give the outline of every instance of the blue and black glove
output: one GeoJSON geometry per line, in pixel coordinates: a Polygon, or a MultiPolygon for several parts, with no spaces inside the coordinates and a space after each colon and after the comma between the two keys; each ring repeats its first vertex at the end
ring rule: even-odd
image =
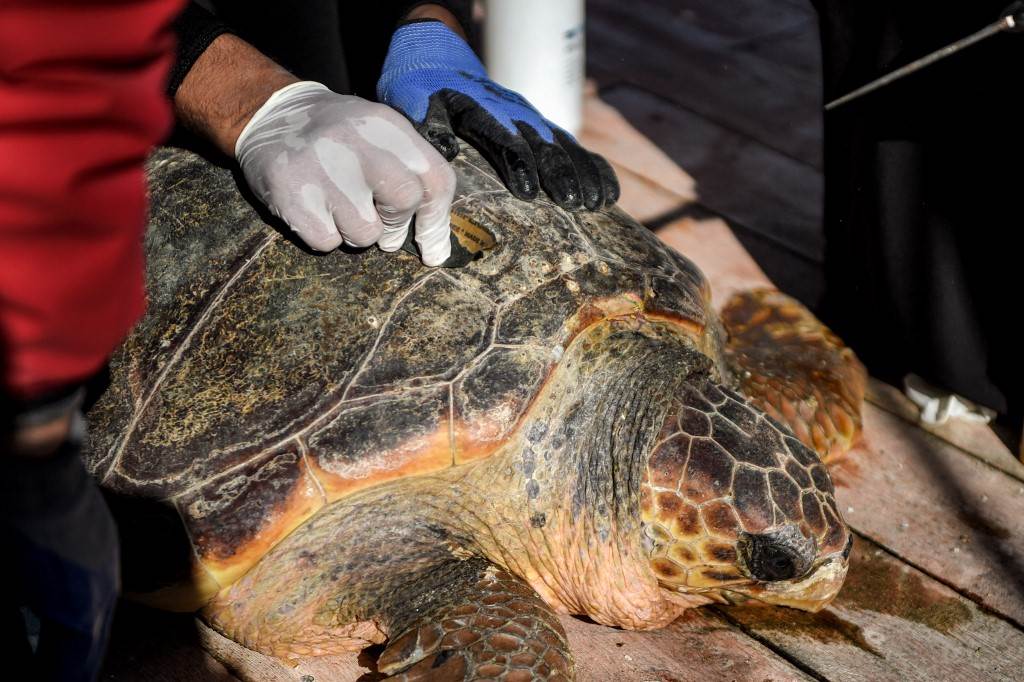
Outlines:
{"type": "Polygon", "coordinates": [[[546,119],[519,94],[502,87],[489,78],[482,64],[465,41],[440,21],[421,21],[400,26],[393,36],[377,88],[378,99],[405,114],[429,142],[448,160],[454,159],[459,149],[456,135],[471,143],[492,165],[512,194],[521,199],[534,199],[542,187],[556,204],[567,209],[586,208],[595,209],[614,204],[619,195],[619,186],[613,170],[605,159],[582,148],[571,135],[546,119]]]}

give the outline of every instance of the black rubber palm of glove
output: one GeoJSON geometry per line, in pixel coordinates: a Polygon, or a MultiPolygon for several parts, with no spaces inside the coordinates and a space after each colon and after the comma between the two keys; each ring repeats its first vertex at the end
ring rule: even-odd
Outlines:
{"type": "Polygon", "coordinates": [[[458,153],[458,136],[470,143],[489,161],[514,196],[528,200],[536,198],[542,188],[558,206],[568,209],[598,209],[615,203],[619,195],[619,186],[613,170],[605,159],[584,149],[572,136],[546,119],[520,95],[499,85],[488,77],[482,65],[465,41],[439,22],[418,22],[400,27],[394,35],[378,86],[378,98],[406,115],[423,135],[447,159],[452,160],[458,153]]]}
{"type": "Polygon", "coordinates": [[[551,130],[553,141],[545,141],[536,130],[525,121],[513,121],[519,134],[512,133],[473,99],[463,93],[444,89],[431,96],[426,119],[416,128],[449,161],[458,154],[458,136],[470,143],[489,161],[511,192],[519,199],[533,200],[542,188],[561,208],[574,209],[584,207],[591,210],[614,204],[619,198],[619,186],[614,171],[604,158],[585,149],[559,127],[551,130]]]}

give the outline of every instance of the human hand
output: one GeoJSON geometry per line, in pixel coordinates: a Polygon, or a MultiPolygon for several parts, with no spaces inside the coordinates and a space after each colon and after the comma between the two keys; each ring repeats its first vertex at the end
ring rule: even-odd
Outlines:
{"type": "Polygon", "coordinates": [[[273,214],[283,219],[310,248],[328,252],[343,243],[360,248],[376,244],[386,252],[401,249],[413,218],[417,218],[415,238],[425,265],[441,265],[451,254],[449,214],[456,183],[451,167],[394,109],[356,97],[336,94],[320,83],[303,81],[276,90],[250,119],[235,142],[235,155],[251,189],[273,214]]]}
{"type": "Polygon", "coordinates": [[[619,186],[614,172],[605,159],[582,148],[572,136],[546,119],[519,94],[502,87],[489,78],[482,64],[465,41],[439,21],[421,21],[401,26],[394,34],[377,88],[378,99],[404,113],[443,156],[451,161],[458,153],[457,135],[476,147],[489,161],[514,196],[523,199],[534,199],[542,187],[556,204],[568,209],[585,208],[595,209],[615,203],[619,195],[619,186]]]}

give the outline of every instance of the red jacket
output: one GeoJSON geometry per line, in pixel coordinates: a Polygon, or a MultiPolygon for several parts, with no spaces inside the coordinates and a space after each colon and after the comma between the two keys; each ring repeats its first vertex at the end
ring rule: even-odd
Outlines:
{"type": "Polygon", "coordinates": [[[83,379],[98,370],[144,309],[142,236],[146,207],[143,164],[147,151],[167,134],[172,119],[164,82],[174,54],[170,23],[180,9],[181,0],[3,0],[0,4],[0,390],[28,399],[83,379]]]}

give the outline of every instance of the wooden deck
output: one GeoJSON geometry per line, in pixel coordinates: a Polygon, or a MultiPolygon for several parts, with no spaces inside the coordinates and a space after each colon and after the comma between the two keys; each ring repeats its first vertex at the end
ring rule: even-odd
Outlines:
{"type": "MultiPolygon", "coordinates": [[[[961,423],[924,430],[916,425],[915,409],[893,388],[873,383],[866,409],[864,442],[833,468],[841,507],[857,538],[847,585],[831,607],[815,615],[779,608],[751,606],[692,610],[663,631],[641,633],[622,631],[563,617],[578,663],[580,679],[587,682],[709,680],[1018,680],[1024,678],[1024,468],[987,427],[961,423]]],[[[642,220],[676,215],[657,231],[663,240],[695,260],[708,275],[717,301],[738,289],[770,283],[723,220],[701,203],[702,186],[627,122],[617,110],[593,96],[587,100],[585,143],[610,158],[623,182],[622,207],[642,220]]],[[[190,616],[164,614],[125,604],[119,613],[104,680],[133,681],[239,680],[294,682],[346,682],[375,679],[372,652],[340,658],[306,660],[293,670],[222,638],[190,616]]]]}
{"type": "MultiPolygon", "coordinates": [[[[627,120],[695,178],[700,187],[699,205],[728,219],[735,234],[778,287],[814,308],[823,293],[822,170],[821,60],[816,15],[809,0],[634,0],[587,0],[587,67],[602,99],[617,108],[627,120]]],[[[675,215],[671,211],[644,216],[648,225],[661,226],[675,215]]]]}

